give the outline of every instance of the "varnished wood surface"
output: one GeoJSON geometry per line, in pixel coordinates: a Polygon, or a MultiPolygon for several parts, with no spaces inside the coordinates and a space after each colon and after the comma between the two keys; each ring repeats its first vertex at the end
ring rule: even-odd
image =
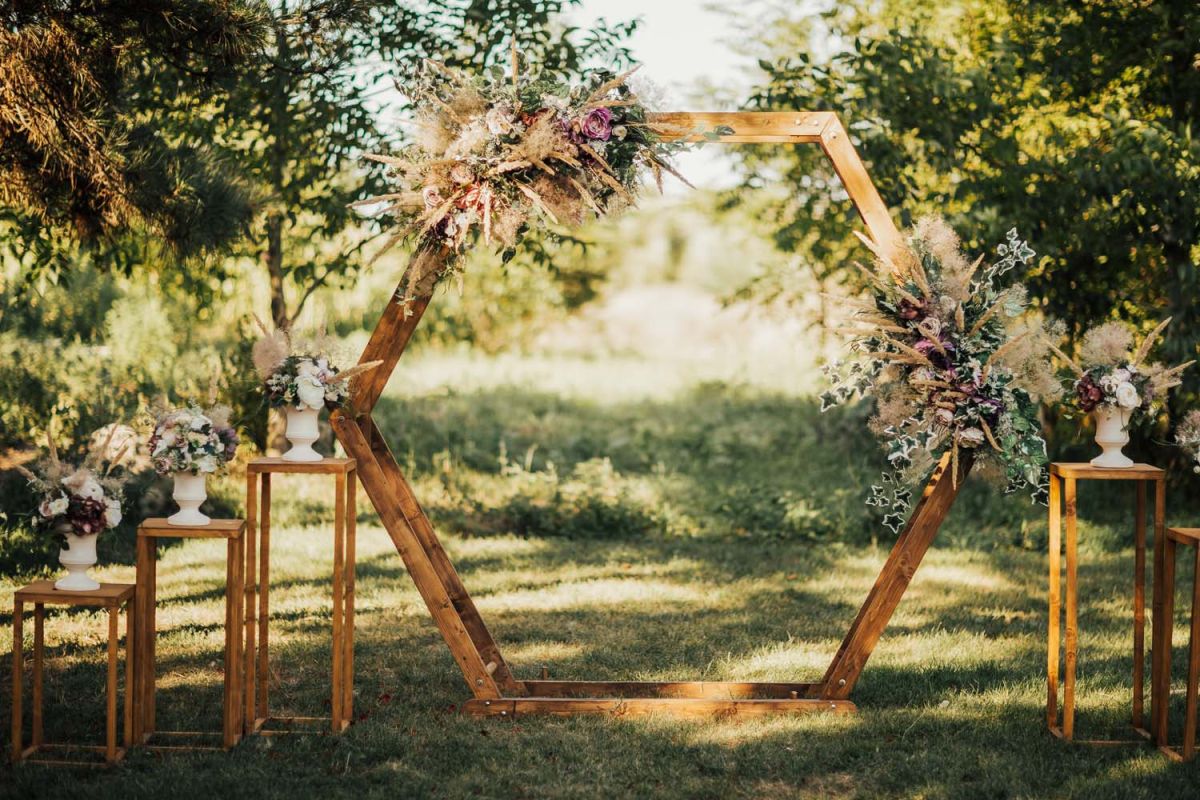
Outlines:
{"type": "Polygon", "coordinates": [[[726,143],[819,143],[824,129],[837,118],[833,112],[661,112],[648,114],[647,119],[651,128],[662,140],[700,142],[709,140],[726,143]],[[730,132],[711,136],[718,128],[728,128],[730,132]]]}
{"type": "Polygon", "coordinates": [[[66,591],[54,589],[54,580],[38,580],[14,591],[14,598],[27,603],[37,603],[86,606],[116,606],[135,596],[136,584],[115,583],[113,584],[103,583],[98,589],[86,591],[66,591]]]}
{"type": "Polygon", "coordinates": [[[972,466],[970,455],[959,458],[957,484],[950,474],[950,454],[946,453],[936,468],[846,636],[840,646],[822,682],[810,695],[843,700],[849,696],[874,648],[906,591],[932,541],[949,511],[972,466]]]}
{"type": "Polygon", "coordinates": [[[1167,536],[1175,542],[1186,545],[1193,545],[1200,544],[1200,528],[1188,528],[1172,527],[1167,529],[1167,536]]]}
{"type": "Polygon", "coordinates": [[[805,683],[712,681],[575,681],[525,680],[523,684],[530,697],[597,698],[656,698],[729,699],[794,699],[805,696],[817,684],[805,683]]]}
{"type": "Polygon", "coordinates": [[[1051,475],[1080,480],[1161,480],[1165,478],[1165,471],[1160,468],[1140,463],[1124,469],[1097,468],[1086,462],[1053,462],[1050,466],[1051,475]]]}
{"type": "Polygon", "coordinates": [[[680,698],[564,698],[530,697],[531,698],[473,699],[463,704],[463,711],[469,715],[516,717],[531,715],[563,715],[598,714],[619,717],[657,714],[688,718],[715,719],[751,718],[782,713],[800,714],[819,713],[847,714],[856,711],[856,706],[850,701],[808,698],[794,699],[741,699],[723,700],[680,698]]]}
{"type": "Polygon", "coordinates": [[[355,458],[335,458],[329,457],[313,462],[299,462],[286,460],[281,457],[258,457],[247,462],[247,472],[251,474],[267,473],[324,474],[345,474],[354,470],[356,465],[355,458]]]}
{"type": "Polygon", "coordinates": [[[214,519],[206,526],[179,526],[168,523],[166,518],[148,518],[138,528],[138,536],[168,538],[237,538],[243,536],[245,529],[245,521],[240,519],[214,519]]]}

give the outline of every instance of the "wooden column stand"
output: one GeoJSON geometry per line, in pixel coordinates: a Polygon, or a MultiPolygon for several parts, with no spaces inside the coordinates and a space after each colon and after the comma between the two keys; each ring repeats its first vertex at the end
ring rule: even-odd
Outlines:
{"type": "Polygon", "coordinates": [[[43,580],[28,585],[14,592],[12,695],[12,759],[14,763],[25,760],[35,763],[69,766],[99,766],[95,762],[30,757],[42,750],[83,750],[104,754],[104,764],[112,765],[120,761],[134,741],[134,709],[136,661],[135,643],[138,630],[134,605],[135,586],[130,584],[103,584],[96,590],[77,592],[55,590],[53,581],[43,580]],[[106,744],[102,746],[77,746],[45,742],[43,733],[44,669],[44,624],[46,604],[105,608],[108,612],[106,703],[106,744]],[[34,605],[34,629],[32,719],[31,741],[28,748],[23,748],[23,613],[26,602],[34,605]],[[123,603],[126,607],[126,634],[124,678],[123,747],[117,745],[118,644],[119,640],[118,614],[123,603]]]}
{"type": "MultiPolygon", "coordinates": [[[[247,466],[247,515],[251,539],[257,533],[262,546],[258,573],[258,607],[256,612],[251,595],[247,597],[246,633],[248,675],[245,711],[247,733],[280,733],[264,727],[270,723],[329,722],[334,734],[343,731],[353,719],[353,678],[355,553],[356,545],[356,461],[352,458],[326,458],[318,462],[294,462],[275,457],[252,459],[247,466]],[[271,475],[276,473],[333,475],[335,484],[334,541],[333,546],[331,712],[330,717],[272,717],[268,710],[271,475]]],[[[252,546],[249,571],[254,572],[252,546]]]]}
{"type": "MultiPolygon", "coordinates": [[[[352,379],[355,409],[331,413],[331,425],[348,455],[356,459],[362,483],[474,696],[461,706],[469,714],[488,715],[607,713],[620,715],[653,712],[702,717],[824,711],[847,712],[856,708],[848,697],[948,512],[970,467],[970,459],[960,459],[957,476],[948,475],[948,457],[938,466],[824,677],[817,683],[770,683],[693,681],[641,682],[520,680],[512,673],[371,414],[432,298],[431,292],[404,302],[388,302],[359,362],[381,361],[378,367],[352,379]]],[[[650,127],[664,140],[762,144],[815,145],[828,158],[879,251],[899,259],[904,243],[839,118],[832,112],[678,112],[647,115],[650,127]]],[[[426,247],[415,252],[411,267],[429,275],[443,269],[448,252],[426,247]]],[[[403,280],[396,297],[404,297],[403,280]]]]}
{"type": "MultiPolygon", "coordinates": [[[[1165,472],[1147,464],[1137,464],[1127,469],[1096,468],[1087,463],[1056,463],[1050,467],[1049,507],[1049,603],[1047,699],[1046,718],[1048,727],[1055,736],[1067,740],[1074,740],[1078,625],[1078,582],[1076,485],[1078,480],[1135,481],[1135,502],[1133,606],[1133,669],[1132,726],[1142,737],[1151,738],[1151,733],[1144,724],[1145,586],[1145,571],[1147,484],[1154,485],[1155,575],[1153,598],[1154,663],[1158,661],[1159,620],[1162,598],[1158,568],[1164,548],[1165,472]],[[1060,598],[1062,535],[1062,513],[1065,500],[1066,537],[1065,638],[1060,632],[1061,603],[1060,598]],[[1062,725],[1058,724],[1059,649],[1065,643],[1063,680],[1062,725]]],[[[1126,740],[1089,740],[1089,744],[1119,744],[1126,740]]],[[[1152,678],[1152,698],[1156,686],[1152,678]]]]}
{"type": "Polygon", "coordinates": [[[231,748],[241,740],[243,728],[242,703],[245,669],[242,652],[244,593],[254,589],[245,585],[246,564],[253,563],[253,538],[247,543],[244,520],[212,520],[207,526],[191,527],[170,525],[165,518],[152,518],[144,521],[137,530],[137,595],[138,615],[141,622],[141,640],[138,650],[140,711],[137,716],[135,736],[139,743],[147,743],[154,736],[177,740],[220,736],[221,748],[192,744],[146,745],[156,750],[210,750],[231,748]],[[157,540],[165,538],[224,538],[227,544],[226,559],[224,685],[221,732],[158,731],[156,727],[155,691],[156,684],[155,657],[156,558],[157,540]]]}
{"type": "Polygon", "coordinates": [[[1200,528],[1173,528],[1167,530],[1162,561],[1156,564],[1155,586],[1162,588],[1161,639],[1154,639],[1155,661],[1157,668],[1152,679],[1153,691],[1155,699],[1153,708],[1155,740],[1162,752],[1175,760],[1190,761],[1195,757],[1197,726],[1197,706],[1200,678],[1200,528]],[[1171,648],[1173,628],[1175,590],[1174,581],[1178,545],[1193,548],[1193,591],[1190,616],[1190,634],[1185,709],[1185,721],[1182,748],[1178,750],[1169,745],[1167,720],[1171,672],[1171,648]]]}

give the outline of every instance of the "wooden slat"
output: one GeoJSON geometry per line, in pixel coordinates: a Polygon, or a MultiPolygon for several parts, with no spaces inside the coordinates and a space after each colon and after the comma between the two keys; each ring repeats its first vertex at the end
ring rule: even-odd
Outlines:
{"type": "Polygon", "coordinates": [[[732,129],[732,133],[715,136],[714,141],[725,143],[819,143],[824,128],[837,117],[833,112],[661,112],[646,115],[650,126],[664,141],[707,141],[709,135],[721,127],[732,129]]]}
{"type": "Polygon", "coordinates": [[[117,755],[117,739],[118,733],[117,716],[119,619],[118,608],[109,609],[107,653],[106,688],[106,721],[105,758],[110,763],[115,763],[117,755]]]}
{"type": "Polygon", "coordinates": [[[245,520],[237,519],[213,519],[208,525],[195,527],[170,525],[165,518],[148,518],[138,528],[138,535],[165,538],[235,538],[243,535],[245,528],[245,520]]]}
{"type": "Polygon", "coordinates": [[[1175,593],[1176,543],[1165,536],[1162,531],[1165,501],[1165,484],[1161,482],[1157,486],[1155,508],[1156,552],[1161,551],[1161,556],[1156,560],[1160,568],[1155,570],[1155,608],[1158,625],[1152,644],[1152,651],[1158,655],[1156,664],[1152,663],[1152,731],[1155,744],[1162,746],[1168,745],[1167,711],[1169,703],[1171,670],[1172,640],[1175,593]]]}
{"type": "Polygon", "coordinates": [[[486,700],[476,698],[463,704],[463,711],[469,715],[516,717],[531,715],[561,715],[600,714],[619,717],[655,714],[682,718],[721,719],[746,718],[785,713],[797,714],[826,713],[844,714],[856,711],[855,705],[849,701],[808,698],[796,699],[745,699],[723,700],[672,698],[560,698],[533,697],[529,698],[486,700]]]}
{"type": "Polygon", "coordinates": [[[1061,584],[1061,550],[1062,478],[1052,474],[1049,481],[1048,560],[1049,564],[1047,674],[1047,702],[1046,713],[1047,725],[1052,731],[1058,725],[1058,689],[1060,658],[1061,584]]]}
{"type": "Polygon", "coordinates": [[[266,472],[277,473],[312,474],[344,474],[352,471],[355,467],[354,459],[326,457],[320,461],[308,462],[299,462],[286,460],[281,457],[257,457],[246,463],[247,474],[258,474],[266,472]]]}
{"type": "Polygon", "coordinates": [[[346,555],[347,571],[345,585],[344,611],[345,617],[343,681],[343,694],[342,701],[344,720],[347,724],[354,719],[353,702],[354,670],[355,598],[356,568],[356,498],[357,472],[353,470],[347,474],[346,495],[346,555]]]}
{"type": "Polygon", "coordinates": [[[67,591],[54,589],[54,580],[40,580],[31,583],[15,591],[14,596],[22,602],[65,605],[114,607],[134,596],[135,584],[117,583],[102,583],[98,589],[83,591],[67,591]]]}
{"type": "Polygon", "coordinates": [[[36,603],[34,607],[34,643],[33,666],[32,715],[31,746],[36,748],[44,743],[43,709],[44,705],[44,634],[45,608],[43,603],[36,603]]]}
{"type": "Polygon", "coordinates": [[[510,695],[524,695],[524,686],[513,675],[438,537],[432,525],[399,467],[386,442],[375,430],[373,420],[366,418],[361,423],[377,462],[390,485],[390,492],[395,499],[404,518],[416,535],[462,622],[485,663],[495,663],[492,675],[498,686],[510,695]]]}
{"type": "Polygon", "coordinates": [[[331,725],[334,733],[340,732],[342,720],[344,645],[342,638],[345,634],[344,622],[345,558],[345,474],[338,474],[335,478],[334,545],[332,589],[331,704],[331,725]]]}
{"type": "MultiPolygon", "coordinates": [[[[378,360],[384,362],[377,367],[351,379],[351,397],[356,413],[366,416],[374,408],[431,299],[432,295],[425,295],[404,304],[397,302],[394,297],[389,300],[359,360],[360,364],[378,360]]],[[[411,258],[408,270],[439,270],[447,257],[446,250],[420,249],[411,258]]],[[[403,280],[396,292],[403,291],[403,280]]]]}
{"type": "Polygon", "coordinates": [[[15,763],[21,760],[23,756],[22,734],[23,722],[23,692],[22,681],[24,668],[23,659],[23,601],[18,597],[14,602],[13,625],[12,662],[11,753],[11,760],[15,763]]]}
{"type": "Polygon", "coordinates": [[[1077,547],[1077,504],[1076,479],[1068,477],[1065,481],[1066,526],[1066,576],[1064,670],[1063,731],[1065,739],[1073,739],[1074,720],[1078,624],[1077,547]]]}
{"type": "Polygon", "coordinates": [[[674,681],[654,682],[632,681],[573,681],[527,680],[522,682],[530,697],[597,698],[651,698],[736,699],[795,699],[795,695],[804,697],[817,685],[809,683],[700,681],[674,681]]]}
{"type": "Polygon", "coordinates": [[[1096,467],[1087,462],[1053,462],[1050,467],[1051,473],[1066,478],[1097,480],[1162,480],[1165,476],[1165,471],[1151,465],[1138,463],[1128,468],[1106,468],[1096,467]]]}
{"type": "Polygon", "coordinates": [[[948,474],[950,455],[946,454],[931,476],[922,496],[899,537],[865,601],[826,673],[824,680],[809,695],[844,700],[853,689],[870,655],[891,618],[966,478],[972,464],[972,458],[967,454],[959,459],[959,472],[957,486],[948,474]]]}
{"type": "Polygon", "coordinates": [[[1133,695],[1132,724],[1136,727],[1143,727],[1144,701],[1145,575],[1146,532],[1146,481],[1138,481],[1135,486],[1135,538],[1133,624],[1133,695]]]}
{"type": "Polygon", "coordinates": [[[841,122],[835,117],[822,133],[821,144],[823,150],[829,158],[849,197],[862,219],[871,238],[884,254],[897,261],[906,247],[887,208],[870,178],[859,156],[841,122]]]}
{"type": "Polygon", "coordinates": [[[1198,684],[1200,684],[1200,547],[1195,547],[1193,557],[1193,590],[1191,612],[1188,676],[1186,690],[1184,737],[1182,751],[1182,755],[1185,760],[1190,760],[1194,757],[1197,731],[1198,684]]]}
{"type": "Polygon", "coordinates": [[[469,686],[477,698],[498,698],[501,693],[481,656],[414,531],[399,509],[392,483],[380,467],[357,423],[340,411],[331,413],[331,424],[339,440],[348,453],[357,459],[360,481],[378,511],[382,523],[392,539],[447,644],[463,672],[469,686]]]}

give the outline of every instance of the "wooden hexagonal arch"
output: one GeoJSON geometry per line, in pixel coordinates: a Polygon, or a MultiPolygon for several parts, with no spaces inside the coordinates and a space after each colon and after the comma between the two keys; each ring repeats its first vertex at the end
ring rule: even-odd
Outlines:
{"type": "MultiPolygon", "coordinates": [[[[373,419],[370,415],[432,297],[417,297],[407,308],[392,302],[386,308],[359,361],[381,360],[383,365],[356,380],[356,413],[333,412],[331,426],[348,454],[357,460],[360,479],[474,695],[463,705],[465,712],[484,715],[607,713],[626,714],[657,712],[691,716],[854,711],[849,695],[944,518],[971,463],[960,460],[958,481],[946,479],[947,460],[938,466],[823,678],[817,683],[684,681],[642,682],[521,680],[513,675],[373,419]]],[[[702,139],[702,131],[724,130],[716,141],[727,143],[817,144],[829,158],[874,243],[886,253],[896,253],[904,244],[837,115],[831,112],[751,112],[709,113],[677,112],[651,115],[651,122],[665,139],[702,139]]],[[[446,254],[424,249],[414,259],[441,259],[446,254]]]]}

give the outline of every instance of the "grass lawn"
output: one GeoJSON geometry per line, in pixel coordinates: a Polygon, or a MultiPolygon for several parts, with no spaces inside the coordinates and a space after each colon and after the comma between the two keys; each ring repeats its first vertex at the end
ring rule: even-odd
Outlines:
{"type": "MultiPolygon", "coordinates": [[[[807,386],[773,385],[691,364],[683,374],[614,358],[511,358],[485,369],[465,357],[414,360],[409,380],[396,379],[379,416],[440,529],[448,550],[518,677],[535,677],[545,664],[554,678],[817,680],[876,575],[890,543],[861,505],[879,459],[856,411],[817,415],[807,386]]],[[[858,685],[856,716],[817,715],[741,722],[610,718],[473,720],[456,712],[469,691],[365,498],[360,505],[355,723],[346,734],[251,738],[230,754],[159,755],[137,750],[117,769],[85,771],[0,767],[0,797],[91,797],[672,797],[1179,798],[1200,796],[1200,766],[1172,764],[1146,746],[1102,749],[1063,745],[1045,732],[1045,512],[972,482],[913,583],[858,685]]],[[[322,481],[290,476],[277,482],[273,554],[271,699],[275,713],[325,713],[329,658],[330,491],[322,481]]],[[[159,726],[164,729],[216,728],[220,720],[223,553],[217,543],[195,541],[162,548],[159,570],[159,726]]],[[[1129,699],[1132,558],[1117,499],[1085,488],[1081,580],[1079,733],[1123,735],[1129,699]]],[[[47,735],[78,741],[100,735],[104,627],[96,614],[55,612],[48,623],[47,735]]],[[[133,581],[128,540],[106,544],[103,579],[133,581]]],[[[217,505],[238,510],[236,476],[212,487],[217,505]]],[[[1186,605],[1181,599],[1176,641],[1176,686],[1181,686],[1186,605]]],[[[8,717],[11,659],[0,665],[0,702],[8,717]]],[[[0,613],[0,652],[11,646],[11,617],[0,613]]],[[[1175,694],[1172,711],[1178,736],[1183,696],[1175,694]]],[[[1192,577],[1180,567],[1180,597],[1192,577]]]]}

